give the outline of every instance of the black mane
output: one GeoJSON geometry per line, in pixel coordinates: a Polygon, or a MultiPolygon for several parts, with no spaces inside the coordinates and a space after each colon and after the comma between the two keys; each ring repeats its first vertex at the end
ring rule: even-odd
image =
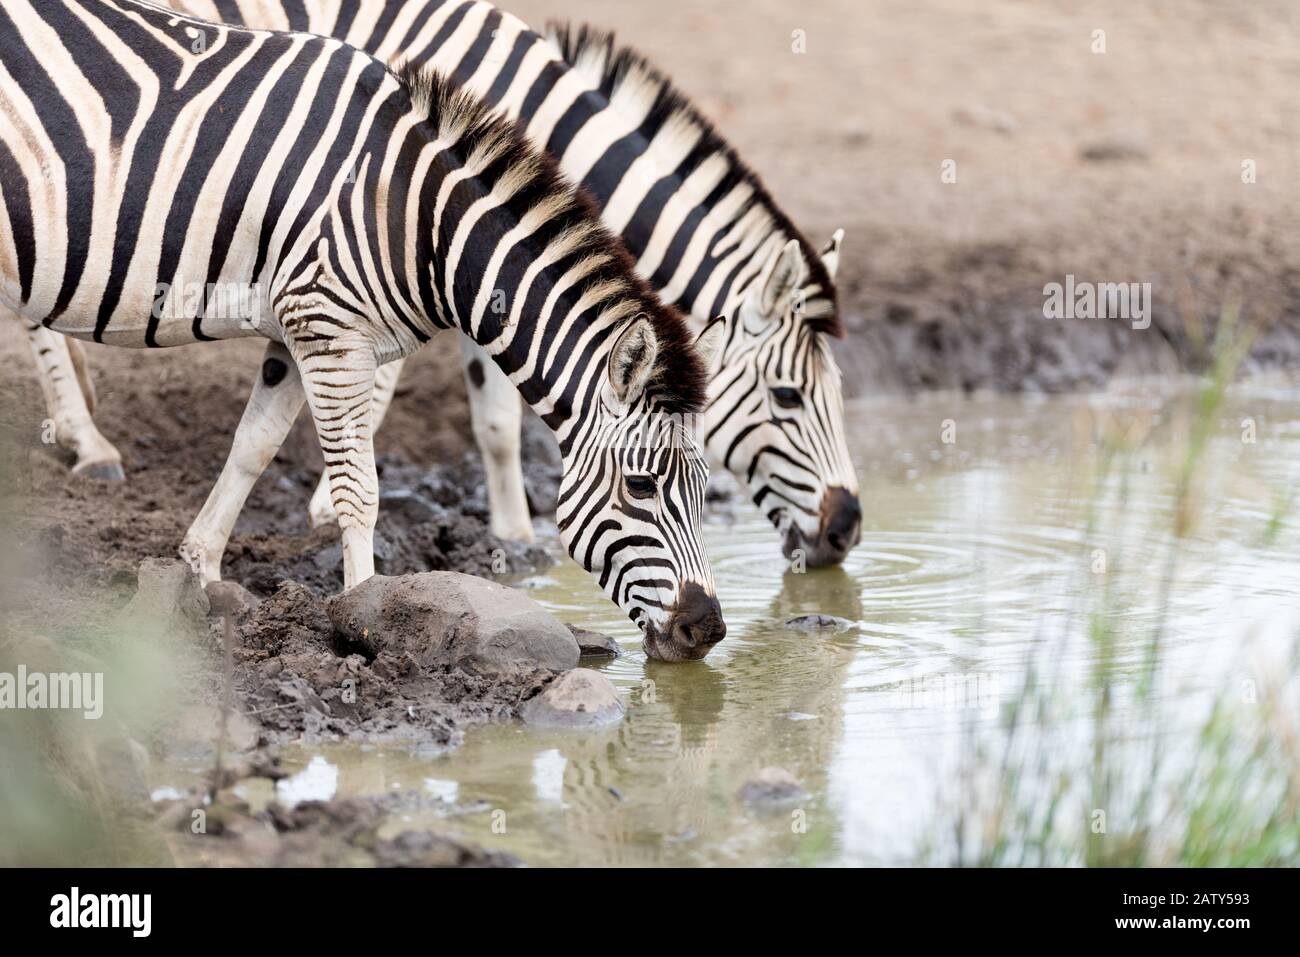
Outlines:
{"type": "Polygon", "coordinates": [[[494,157],[481,174],[487,188],[510,176],[517,185],[506,205],[517,220],[544,203],[554,235],[568,235],[576,244],[570,256],[590,256],[601,262],[577,287],[581,290],[608,283],[605,304],[610,307],[629,299],[632,308],[623,308],[628,320],[642,314],[652,323],[658,342],[656,370],[650,385],[653,395],[668,413],[686,414],[701,411],[707,399],[707,371],[693,346],[694,336],[681,312],[664,304],[636,272],[634,262],[622,242],[602,225],[597,206],[588,194],[565,179],[553,158],[530,144],[519,127],[432,69],[416,69],[407,63],[394,71],[407,88],[416,109],[424,111],[440,135],[455,138],[457,152],[467,156],[483,149],[494,157]]]}
{"type": "Polygon", "coordinates": [[[547,24],[547,35],[557,44],[565,61],[573,67],[584,52],[595,50],[602,55],[603,67],[600,90],[608,99],[630,73],[637,73],[657,87],[653,104],[640,129],[648,140],[675,116],[685,119],[700,131],[700,139],[682,166],[685,171],[692,170],[711,156],[722,156],[727,166],[727,172],[716,190],[721,194],[743,183],[751,188],[753,194],[737,214],[737,220],[754,206],[761,206],[779,231],[799,243],[810,270],[809,281],[818,285],[833,307],[826,314],[804,317],[814,330],[839,338],[843,336],[834,284],[818,252],[776,203],[758,176],[684,94],[641,54],[629,47],[617,47],[613,33],[586,25],[577,26],[553,21],[547,24]]]}

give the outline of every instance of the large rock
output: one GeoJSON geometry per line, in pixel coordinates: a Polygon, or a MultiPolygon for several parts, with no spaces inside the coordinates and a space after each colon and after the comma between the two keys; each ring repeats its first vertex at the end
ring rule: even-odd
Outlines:
{"type": "Polygon", "coordinates": [[[396,577],[376,576],[329,601],[328,614],[336,629],[375,657],[382,652],[407,656],[426,668],[451,664],[479,674],[498,674],[526,667],[565,671],[578,665],[579,647],[570,630],[527,596],[504,585],[460,573],[438,571],[396,577]]]}
{"type": "Polygon", "coordinates": [[[618,723],[624,717],[625,707],[616,689],[605,675],[588,669],[577,669],[562,675],[550,684],[543,693],[523,704],[521,715],[526,723],[541,727],[586,728],[598,728],[618,723]]]}

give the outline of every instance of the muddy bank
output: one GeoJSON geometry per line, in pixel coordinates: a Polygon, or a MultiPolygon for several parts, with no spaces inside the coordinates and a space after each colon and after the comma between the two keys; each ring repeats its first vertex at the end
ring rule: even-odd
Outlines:
{"type": "MultiPolygon", "coordinates": [[[[1149,314],[1139,318],[1049,318],[1044,315],[1043,285],[1065,283],[1070,264],[1034,267],[1016,259],[1026,252],[1010,246],[988,259],[979,256],[942,277],[920,264],[908,278],[888,277],[872,295],[854,292],[853,284],[871,282],[864,276],[850,276],[848,294],[859,305],[845,313],[847,337],[833,345],[846,382],[846,394],[913,393],[931,390],[1058,393],[1104,389],[1112,379],[1205,372],[1213,365],[1221,331],[1250,337],[1251,345],[1239,371],[1242,377],[1274,370],[1300,368],[1300,270],[1272,276],[1266,263],[1238,271],[1240,275],[1193,291],[1176,283],[1154,284],[1149,314]]],[[[1105,282],[1122,271],[1091,272],[1105,282]]]]}
{"type": "MultiPolygon", "coordinates": [[[[126,484],[74,480],[55,450],[41,445],[15,416],[0,434],[4,463],[0,513],[1,658],[28,664],[48,658],[54,671],[77,656],[77,670],[104,673],[109,691],[104,722],[4,726],[1,744],[32,790],[22,806],[50,809],[50,833],[0,848],[3,859],[126,861],[141,863],[350,863],[386,865],[468,865],[514,863],[427,833],[374,837],[384,809],[361,802],[311,808],[250,808],[223,798],[227,825],[216,844],[160,821],[150,792],[182,767],[212,777],[223,710],[227,713],[221,773],[263,777],[277,746],[288,741],[333,739],[396,740],[432,753],[457,746],[470,726],[511,719],[556,676],[542,667],[489,675],[362,646],[341,635],[329,620],[327,598],[341,587],[337,530],[307,528],[306,510],[319,458],[302,452],[314,435],[296,436],[256,488],[227,553],[224,592],[210,597],[172,557],[224,454],[201,421],[203,376],[177,385],[187,399],[156,405],[156,421],[137,424],[126,484]],[[223,610],[229,611],[230,682],[226,682],[223,610]]],[[[558,551],[553,536],[531,546],[499,541],[490,534],[480,464],[450,440],[432,466],[415,464],[402,449],[387,448],[381,457],[384,504],[376,541],[378,570],[389,575],[444,569],[508,578],[550,565],[558,551]]],[[[553,501],[559,464],[534,427],[525,448],[528,489],[534,502],[553,501]]],[[[189,812],[205,806],[205,786],[181,797],[189,812]]]]}
{"type": "Polygon", "coordinates": [[[173,862],[182,866],[295,867],[518,867],[522,862],[511,854],[488,850],[426,830],[408,828],[389,836],[380,832],[394,813],[436,809],[439,801],[417,792],[402,792],[369,799],[337,799],[288,805],[274,801],[257,810],[238,793],[254,778],[274,779],[279,773],[275,768],[258,768],[219,793],[216,800],[205,804],[195,794],[162,803],[155,820],[173,862]]]}
{"type": "MultiPolygon", "coordinates": [[[[379,574],[398,575],[431,570],[447,570],[488,577],[528,574],[552,564],[562,552],[553,531],[539,527],[537,544],[501,540],[492,535],[481,460],[473,453],[464,453],[451,465],[431,468],[414,464],[393,453],[380,459],[381,499],[374,540],[376,569],[379,574]]],[[[247,530],[237,534],[226,556],[223,574],[259,595],[270,595],[283,580],[299,582],[318,594],[332,594],[342,589],[342,553],[336,528],[301,529],[304,486],[291,480],[272,483],[240,525],[247,530]]],[[[526,458],[525,487],[538,515],[552,511],[560,466],[544,450],[526,458]]]]}
{"type": "Polygon", "coordinates": [[[522,704],[540,692],[556,674],[544,668],[511,670],[484,675],[430,661],[422,662],[403,650],[376,653],[340,633],[331,621],[326,602],[299,583],[285,582],[235,628],[235,685],[241,710],[260,725],[262,743],[271,744],[293,740],[349,737],[364,740],[407,739],[429,751],[458,745],[466,728],[486,721],[515,719],[522,704]]]}

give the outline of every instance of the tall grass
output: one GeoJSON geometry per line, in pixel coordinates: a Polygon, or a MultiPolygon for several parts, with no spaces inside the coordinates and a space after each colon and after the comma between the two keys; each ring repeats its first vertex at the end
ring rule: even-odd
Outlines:
{"type": "MultiPolygon", "coordinates": [[[[1286,658],[1246,680],[1228,675],[1190,726],[1163,704],[1167,638],[1172,621],[1171,596],[1188,536],[1194,535],[1205,504],[1202,486],[1209,451],[1223,415],[1225,396],[1251,340],[1228,313],[1219,325],[1212,366],[1199,383],[1173,472],[1172,503],[1164,526],[1146,540],[1129,541],[1142,517],[1133,515],[1128,496],[1148,423],[1139,415],[1112,419],[1097,438],[1086,525],[1087,556],[1100,541],[1110,565],[1081,588],[1080,631],[1038,641],[1024,676],[992,733],[971,721],[965,728],[960,789],[942,799],[923,858],[927,863],[987,866],[1059,865],[1114,866],[1184,865],[1189,866],[1296,865],[1300,856],[1300,635],[1293,636],[1286,658]],[[1070,654],[1086,657],[1085,680],[1062,663],[1070,654]]],[[[1280,495],[1263,538],[1273,540],[1286,523],[1291,495],[1280,495]]],[[[1251,652],[1248,635],[1238,650],[1243,664],[1251,652]]]]}

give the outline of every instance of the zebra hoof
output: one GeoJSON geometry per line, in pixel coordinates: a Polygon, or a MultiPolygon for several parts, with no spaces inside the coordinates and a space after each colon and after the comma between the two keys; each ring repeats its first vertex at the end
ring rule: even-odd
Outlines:
{"type": "Polygon", "coordinates": [[[125,480],[125,474],[121,462],[105,462],[91,463],[77,466],[74,470],[74,474],[100,481],[120,482],[125,480]]]}

